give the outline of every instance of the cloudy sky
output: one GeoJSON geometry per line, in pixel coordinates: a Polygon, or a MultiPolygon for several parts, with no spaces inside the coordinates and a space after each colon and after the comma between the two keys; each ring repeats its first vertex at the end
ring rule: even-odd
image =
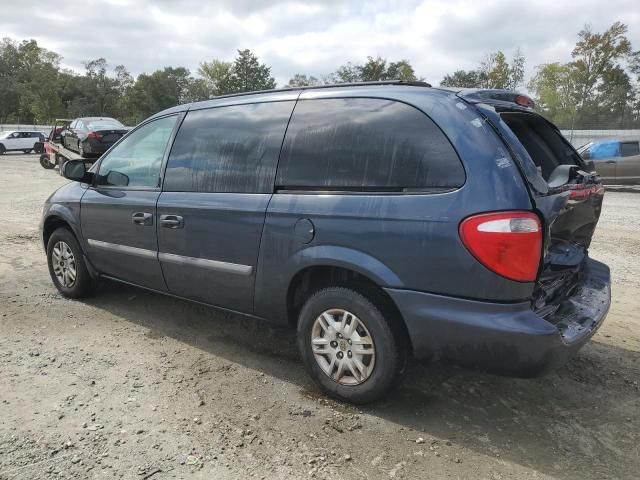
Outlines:
{"type": "Polygon", "coordinates": [[[0,0],[0,35],[20,40],[34,37],[42,46],[62,54],[64,65],[79,71],[86,60],[105,56],[111,66],[123,63],[134,74],[168,66],[186,66],[195,72],[200,61],[214,59],[232,60],[237,49],[249,48],[270,66],[280,86],[296,73],[321,75],[335,70],[341,63],[362,61],[367,55],[385,57],[390,60],[407,59],[413,64],[418,75],[437,85],[447,71],[474,68],[487,52],[502,49],[509,57],[518,45],[527,58],[527,73],[531,74],[537,64],[568,60],[578,32],[586,23],[601,31],[618,19],[627,25],[634,49],[640,49],[640,0],[471,0],[306,0],[302,1],[284,0],[61,0],[57,2],[22,0],[0,0]]]}

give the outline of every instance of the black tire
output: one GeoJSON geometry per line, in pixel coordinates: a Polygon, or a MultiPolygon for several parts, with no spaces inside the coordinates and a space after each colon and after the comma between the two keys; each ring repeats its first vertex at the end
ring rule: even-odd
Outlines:
{"type": "MultiPolygon", "coordinates": [[[[395,334],[391,323],[394,319],[385,317],[374,303],[361,294],[351,289],[340,287],[330,287],[319,291],[311,296],[301,309],[298,324],[298,344],[305,366],[314,380],[326,394],[340,400],[357,404],[369,403],[381,398],[389,391],[399,377],[404,365],[405,354],[400,336],[395,334]],[[366,328],[373,342],[375,353],[375,360],[370,374],[361,384],[345,385],[330,377],[321,367],[312,349],[312,333],[314,324],[322,313],[332,309],[345,310],[355,315],[366,328]]],[[[337,342],[333,341],[324,348],[339,350],[355,348],[344,344],[344,340],[339,340],[342,346],[334,346],[337,342]]],[[[352,352],[348,349],[349,359],[352,352]]]]}
{"type": "Polygon", "coordinates": [[[40,163],[41,166],[46,169],[52,169],[56,166],[54,164],[50,162],[48,154],[42,154],[39,159],[40,163]]]}
{"type": "Polygon", "coordinates": [[[25,149],[27,150],[23,150],[23,153],[28,154],[33,150],[30,149],[25,149]]]}
{"type": "MultiPolygon", "coordinates": [[[[81,298],[90,294],[93,290],[94,282],[88,271],[82,251],[75,237],[71,231],[63,227],[55,230],[50,237],[47,244],[47,261],[50,275],[54,284],[58,290],[64,297],[71,298],[81,298]],[[67,285],[63,284],[54,270],[54,249],[62,243],[68,246],[73,256],[73,266],[75,269],[75,279],[67,285]]],[[[65,260],[67,268],[71,265],[71,260],[67,257],[65,260]]]]}
{"type": "Polygon", "coordinates": [[[4,145],[2,144],[0,144],[0,155],[3,155],[5,153],[6,149],[4,145]]]}

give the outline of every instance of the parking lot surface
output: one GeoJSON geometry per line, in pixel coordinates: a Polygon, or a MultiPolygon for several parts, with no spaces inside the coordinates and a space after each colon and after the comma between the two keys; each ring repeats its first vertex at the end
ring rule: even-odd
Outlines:
{"type": "Polygon", "coordinates": [[[44,199],[66,181],[53,170],[42,170],[35,155],[9,154],[0,157],[0,457],[0,479],[87,478],[167,479],[172,478],[297,478],[360,479],[371,478],[576,479],[639,478],[640,461],[640,193],[608,192],[590,255],[612,267],[613,302],[609,317],[591,342],[568,365],[547,377],[531,380],[504,378],[441,365],[414,365],[399,388],[384,401],[360,409],[321,397],[298,361],[293,332],[124,285],[103,281],[95,295],[83,302],[61,298],[50,281],[37,227],[44,199]]]}

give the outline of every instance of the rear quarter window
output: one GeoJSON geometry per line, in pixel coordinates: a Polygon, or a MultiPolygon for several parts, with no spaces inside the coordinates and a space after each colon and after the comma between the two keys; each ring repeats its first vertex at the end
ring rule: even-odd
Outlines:
{"type": "Polygon", "coordinates": [[[301,100],[297,103],[288,128],[279,162],[276,186],[281,189],[384,190],[421,189],[433,187],[453,188],[461,186],[465,180],[465,173],[457,154],[449,141],[435,123],[423,113],[412,106],[392,100],[367,98],[301,100]]]}

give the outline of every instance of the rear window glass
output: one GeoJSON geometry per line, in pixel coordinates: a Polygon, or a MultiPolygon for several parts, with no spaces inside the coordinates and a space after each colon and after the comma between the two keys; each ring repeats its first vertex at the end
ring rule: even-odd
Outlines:
{"type": "Polygon", "coordinates": [[[273,191],[273,183],[281,145],[294,102],[287,101],[220,107],[189,112],[185,118],[176,137],[168,162],[163,189],[167,191],[205,192],[267,193],[273,191]]]}
{"type": "Polygon", "coordinates": [[[461,162],[449,141],[431,119],[415,108],[400,102],[383,99],[359,98],[305,100],[297,102],[284,142],[279,164],[276,185],[281,188],[372,190],[396,190],[431,187],[459,187],[465,182],[465,174],[461,162]]]}
{"type": "Polygon", "coordinates": [[[624,157],[640,155],[640,150],[638,142],[621,142],[620,147],[620,153],[622,157],[624,157]]]}
{"type": "Polygon", "coordinates": [[[120,129],[124,127],[121,123],[115,120],[101,120],[97,121],[91,121],[86,124],[87,128],[92,130],[109,129],[120,129]]]}

